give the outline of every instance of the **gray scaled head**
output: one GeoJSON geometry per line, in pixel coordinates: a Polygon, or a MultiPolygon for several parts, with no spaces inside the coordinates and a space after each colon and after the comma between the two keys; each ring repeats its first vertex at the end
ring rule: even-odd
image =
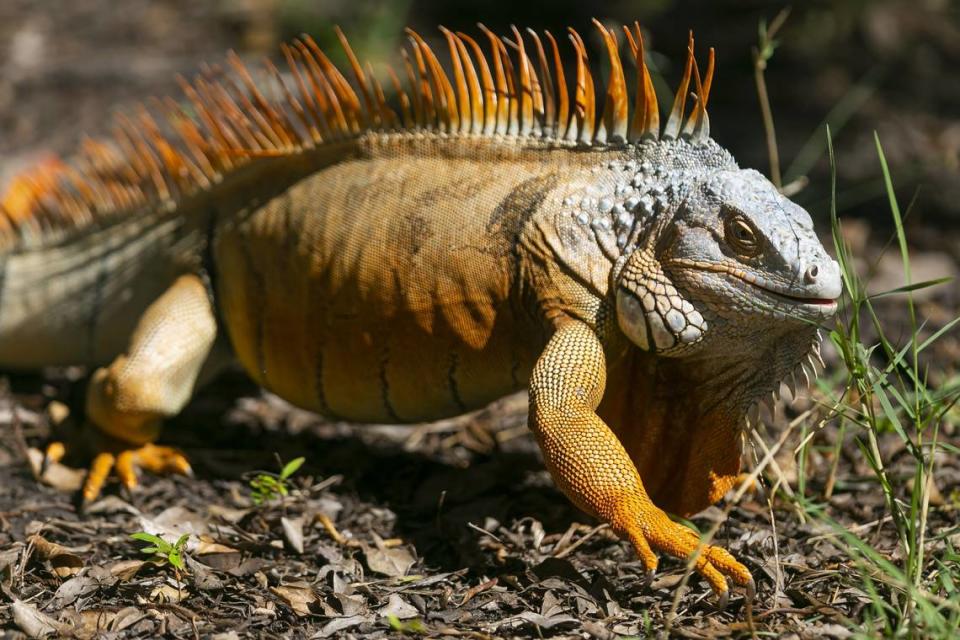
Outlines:
{"type": "Polygon", "coordinates": [[[627,336],[642,348],[668,357],[695,354],[714,356],[761,353],[774,341],[781,340],[787,352],[776,358],[794,361],[775,368],[793,367],[809,348],[818,324],[834,315],[842,288],[839,266],[827,253],[815,233],[811,218],[805,210],[780,194],[766,178],[756,171],[738,169],[731,161],[688,167],[676,174],[673,201],[664,203],[650,236],[627,258],[617,281],[618,322],[627,336]]]}

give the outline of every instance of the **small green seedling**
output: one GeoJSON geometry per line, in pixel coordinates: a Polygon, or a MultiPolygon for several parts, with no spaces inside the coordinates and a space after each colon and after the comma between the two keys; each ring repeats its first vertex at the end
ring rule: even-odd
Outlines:
{"type": "Polygon", "coordinates": [[[141,531],[136,533],[131,534],[131,538],[144,542],[150,543],[150,545],[141,549],[142,553],[153,555],[153,561],[159,564],[168,564],[174,567],[177,572],[184,569],[183,550],[185,545],[191,534],[184,534],[173,544],[169,543],[161,537],[156,535],[141,531]]]}
{"type": "Polygon", "coordinates": [[[404,634],[417,635],[422,635],[430,632],[419,617],[409,621],[401,621],[395,614],[388,614],[387,619],[390,626],[394,631],[404,634]]]}
{"type": "Polygon", "coordinates": [[[255,504],[259,505],[275,498],[288,495],[287,481],[302,465],[305,461],[305,457],[298,457],[285,464],[282,468],[280,474],[275,474],[267,472],[260,472],[249,482],[252,490],[252,498],[255,504]]]}

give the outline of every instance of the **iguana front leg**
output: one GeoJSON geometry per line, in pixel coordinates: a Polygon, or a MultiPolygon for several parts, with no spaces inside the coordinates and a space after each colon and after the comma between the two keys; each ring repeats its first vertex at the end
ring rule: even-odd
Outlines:
{"type": "MultiPolygon", "coordinates": [[[[593,329],[578,321],[569,320],[560,324],[534,368],[530,385],[530,425],[538,440],[548,468],[559,487],[581,509],[609,523],[614,531],[630,540],[649,574],[657,570],[656,550],[682,559],[692,556],[701,542],[695,532],[673,521],[652,502],[630,457],[616,436],[595,412],[604,394],[606,378],[606,363],[602,346],[593,329]]],[[[749,571],[722,547],[705,546],[696,562],[696,569],[709,583],[723,603],[728,593],[727,577],[751,590],[753,582],[749,571]]]]}
{"type": "Polygon", "coordinates": [[[200,278],[192,274],[179,277],[168,290],[150,305],[141,317],[131,337],[128,348],[107,367],[100,368],[94,373],[88,386],[86,409],[88,421],[115,442],[95,456],[82,491],[85,502],[96,499],[110,471],[114,468],[122,483],[130,489],[137,484],[136,468],[142,468],[155,472],[189,473],[190,467],[185,457],[173,449],[150,444],[159,436],[162,420],[177,414],[190,399],[200,371],[208,357],[216,337],[216,320],[207,290],[200,278]]]}

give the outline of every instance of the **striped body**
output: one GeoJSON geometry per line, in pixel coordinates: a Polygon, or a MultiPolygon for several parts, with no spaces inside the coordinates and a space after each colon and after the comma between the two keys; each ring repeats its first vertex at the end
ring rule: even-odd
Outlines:
{"type": "Polygon", "coordinates": [[[123,351],[143,311],[170,286],[178,274],[198,267],[202,231],[188,219],[178,216],[145,215],[127,218],[101,228],[86,228],[34,248],[0,255],[0,367],[24,370],[56,365],[99,365],[107,363],[123,351]]]}

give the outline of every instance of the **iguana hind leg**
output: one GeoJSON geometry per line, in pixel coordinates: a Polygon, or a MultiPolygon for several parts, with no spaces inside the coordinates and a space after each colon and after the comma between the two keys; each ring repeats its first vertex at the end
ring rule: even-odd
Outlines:
{"type": "MultiPolygon", "coordinates": [[[[650,498],[633,462],[619,439],[595,412],[604,394],[606,379],[606,364],[602,345],[592,329],[578,321],[569,321],[560,325],[535,366],[530,385],[530,424],[537,437],[548,468],[558,485],[578,507],[612,524],[614,531],[630,540],[649,574],[657,568],[656,551],[682,558],[692,557],[700,545],[699,535],[672,520],[650,498]]],[[[748,570],[724,549],[709,545],[702,548],[694,567],[708,582],[721,601],[725,601],[728,593],[727,578],[752,590],[752,579],[748,570]]]]}
{"type": "Polygon", "coordinates": [[[84,502],[97,498],[111,469],[115,470],[122,483],[130,489],[137,484],[137,467],[156,472],[189,472],[190,468],[185,456],[172,449],[151,444],[159,435],[163,419],[176,415],[190,399],[199,375],[209,356],[217,335],[216,319],[207,289],[197,275],[183,275],[146,309],[131,336],[128,348],[109,365],[95,371],[88,386],[86,409],[88,420],[112,442],[95,457],[83,489],[84,502]]]}

